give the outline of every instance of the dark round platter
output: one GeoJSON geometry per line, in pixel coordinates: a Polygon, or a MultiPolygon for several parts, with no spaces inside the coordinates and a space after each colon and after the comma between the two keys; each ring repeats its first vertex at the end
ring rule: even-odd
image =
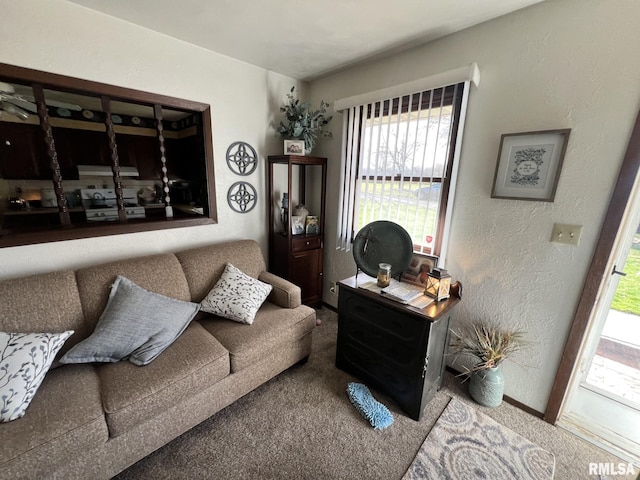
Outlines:
{"type": "Polygon", "coordinates": [[[353,256],[358,268],[369,276],[376,277],[378,271],[379,263],[391,263],[391,275],[395,277],[399,275],[407,269],[411,261],[413,253],[413,243],[409,234],[402,226],[390,221],[381,220],[372,222],[364,226],[355,237],[353,244],[353,256]]]}

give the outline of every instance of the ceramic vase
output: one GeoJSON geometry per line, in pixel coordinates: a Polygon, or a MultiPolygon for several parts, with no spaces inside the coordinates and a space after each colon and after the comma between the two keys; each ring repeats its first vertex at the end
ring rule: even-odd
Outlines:
{"type": "Polygon", "coordinates": [[[303,227],[306,223],[306,218],[309,214],[309,212],[303,204],[300,204],[295,207],[294,211],[294,215],[303,217],[302,218],[301,220],[303,227]]]}
{"type": "Polygon", "coordinates": [[[494,368],[486,369],[474,372],[470,377],[469,392],[472,398],[481,405],[492,408],[499,406],[502,402],[504,391],[504,376],[499,366],[494,368]]]}

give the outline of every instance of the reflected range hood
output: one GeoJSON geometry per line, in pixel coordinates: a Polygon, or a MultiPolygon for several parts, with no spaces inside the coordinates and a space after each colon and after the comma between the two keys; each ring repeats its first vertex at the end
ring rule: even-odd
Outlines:
{"type": "MultiPolygon", "coordinates": [[[[83,165],[77,165],[78,173],[79,177],[96,177],[107,176],[111,177],[113,174],[111,167],[107,166],[83,165]]],[[[138,177],[140,172],[134,167],[120,167],[120,177],[138,177]]]]}

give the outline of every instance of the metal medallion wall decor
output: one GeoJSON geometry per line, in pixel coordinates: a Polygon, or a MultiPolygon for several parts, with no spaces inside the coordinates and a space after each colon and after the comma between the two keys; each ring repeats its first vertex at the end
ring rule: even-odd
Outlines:
{"type": "Polygon", "coordinates": [[[257,203],[257,193],[255,188],[247,182],[241,181],[233,184],[228,190],[227,199],[229,206],[235,211],[239,213],[246,213],[252,210],[257,203]]]}
{"type": "Polygon", "coordinates": [[[226,160],[230,170],[238,175],[247,176],[253,173],[257,167],[258,159],[257,154],[253,147],[247,143],[240,141],[238,141],[231,144],[228,149],[226,155],[226,160]]]}

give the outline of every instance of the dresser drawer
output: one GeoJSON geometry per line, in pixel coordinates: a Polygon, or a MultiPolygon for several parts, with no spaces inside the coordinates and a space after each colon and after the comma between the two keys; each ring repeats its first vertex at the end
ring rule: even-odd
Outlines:
{"type": "Polygon", "coordinates": [[[392,346],[400,349],[404,348],[415,354],[426,341],[430,324],[428,320],[408,316],[362,297],[354,295],[347,291],[340,291],[339,310],[341,316],[348,317],[348,321],[343,323],[344,333],[361,342],[369,343],[376,348],[386,349],[392,346]]]}
{"type": "Polygon", "coordinates": [[[344,322],[341,330],[346,342],[357,345],[364,351],[369,351],[376,355],[387,364],[392,365],[397,369],[408,374],[414,373],[420,370],[423,366],[419,356],[416,355],[416,350],[421,350],[418,348],[411,348],[410,344],[390,337],[388,333],[383,330],[373,327],[363,322],[355,322],[351,320],[344,322]]]}
{"type": "Polygon", "coordinates": [[[321,240],[320,236],[309,236],[311,237],[295,238],[292,241],[292,250],[293,252],[309,250],[313,249],[320,248],[321,244],[321,240]]]}
{"type": "Polygon", "coordinates": [[[339,367],[351,373],[357,377],[361,378],[373,383],[379,388],[391,393],[395,396],[396,401],[408,397],[414,389],[415,381],[411,380],[413,378],[421,379],[421,377],[413,375],[409,375],[396,369],[386,361],[374,352],[369,351],[356,344],[347,342],[342,345],[338,354],[337,361],[339,367]]]}

